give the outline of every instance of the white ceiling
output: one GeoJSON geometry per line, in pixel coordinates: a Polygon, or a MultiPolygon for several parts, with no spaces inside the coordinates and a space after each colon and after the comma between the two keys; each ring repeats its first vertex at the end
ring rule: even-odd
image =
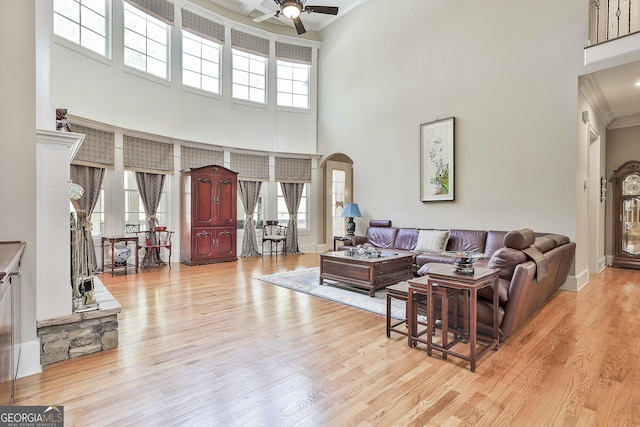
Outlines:
{"type": "MultiPolygon", "coordinates": [[[[251,18],[258,18],[268,14],[272,16],[266,22],[288,26],[294,28],[293,24],[291,20],[283,16],[276,18],[274,16],[279,9],[279,5],[273,0],[210,0],[211,2],[251,18]]],[[[367,0],[301,0],[304,6],[334,6],[339,7],[339,12],[337,16],[318,13],[303,13],[300,18],[307,31],[319,31],[367,0]]],[[[297,35],[294,29],[291,35],[297,35]]]]}
{"type": "MultiPolygon", "coordinates": [[[[633,85],[640,80],[640,62],[632,63],[592,73],[593,78],[600,90],[612,119],[614,120],[626,117],[640,115],[640,88],[633,85]]],[[[251,18],[260,18],[267,14],[273,16],[265,21],[267,22],[292,27],[292,36],[296,35],[292,21],[284,16],[278,18],[274,16],[279,7],[275,0],[210,0],[211,2],[251,18]]],[[[329,6],[339,6],[339,12],[337,16],[315,13],[302,13],[301,19],[307,31],[319,31],[368,0],[301,0],[304,5],[329,6]]]]}
{"type": "Polygon", "coordinates": [[[635,82],[640,82],[640,61],[627,64],[592,73],[592,76],[596,82],[609,109],[614,120],[640,114],[640,87],[635,86],[635,82]]]}

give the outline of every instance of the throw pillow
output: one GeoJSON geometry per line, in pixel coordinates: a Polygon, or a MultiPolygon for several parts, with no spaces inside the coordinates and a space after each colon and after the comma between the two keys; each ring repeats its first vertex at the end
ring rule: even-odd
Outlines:
{"type": "Polygon", "coordinates": [[[434,253],[439,253],[445,251],[449,239],[450,231],[448,230],[419,230],[418,239],[415,249],[416,251],[434,253]]]}

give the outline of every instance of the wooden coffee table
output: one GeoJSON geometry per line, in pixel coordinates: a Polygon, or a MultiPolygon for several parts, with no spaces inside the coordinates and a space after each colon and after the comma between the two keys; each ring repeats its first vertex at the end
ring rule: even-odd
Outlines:
{"type": "Polygon", "coordinates": [[[382,252],[382,256],[378,258],[367,258],[348,255],[348,251],[338,251],[320,254],[320,285],[324,285],[324,279],[332,280],[358,288],[368,290],[371,297],[375,297],[375,291],[404,280],[412,279],[412,256],[390,252],[382,252]]]}

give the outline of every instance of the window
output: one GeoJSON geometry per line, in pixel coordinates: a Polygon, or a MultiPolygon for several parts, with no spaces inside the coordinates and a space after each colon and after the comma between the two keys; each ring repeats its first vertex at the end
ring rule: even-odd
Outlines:
{"type": "Polygon", "coordinates": [[[53,30],[55,34],[103,56],[107,57],[107,31],[108,25],[106,0],[54,0],[53,5],[53,30]]]}
{"type": "Polygon", "coordinates": [[[309,75],[310,65],[298,63],[277,60],[277,105],[282,106],[295,107],[309,109],[309,75]]]}
{"type": "Polygon", "coordinates": [[[124,64],[159,77],[164,79],[168,79],[168,40],[169,36],[168,25],[161,21],[124,2],[124,64]]]}
{"type": "MultiPolygon", "coordinates": [[[[143,203],[137,185],[135,172],[127,170],[125,173],[124,185],[125,195],[125,230],[129,233],[139,231],[146,230],[146,215],[143,203]]],[[[156,214],[158,226],[167,224],[167,193],[166,189],[170,187],[170,177],[166,175],[162,193],[156,214]]]]}
{"type": "Polygon", "coordinates": [[[220,94],[220,44],[216,43],[183,30],[183,41],[182,46],[183,54],[182,58],[183,76],[183,85],[190,86],[214,93],[220,94]]]}
{"type": "MultiPolygon", "coordinates": [[[[298,209],[297,218],[298,229],[307,229],[308,227],[307,217],[308,211],[308,203],[307,192],[308,184],[304,184],[304,185],[300,202],[298,209]]],[[[285,224],[289,219],[289,215],[284,197],[280,183],[277,184],[277,220],[285,224]]]]}
{"type": "MultiPolygon", "coordinates": [[[[262,185],[260,191],[256,205],[256,208],[254,212],[255,228],[258,229],[262,228],[264,221],[264,214],[263,193],[264,185],[262,185]]],[[[245,229],[246,219],[244,208],[241,198],[238,195],[237,208],[237,229],[245,229]]]]}
{"type": "Polygon", "coordinates": [[[232,52],[233,71],[232,80],[232,96],[235,98],[266,104],[266,67],[267,59],[263,57],[235,49],[232,52]]]}

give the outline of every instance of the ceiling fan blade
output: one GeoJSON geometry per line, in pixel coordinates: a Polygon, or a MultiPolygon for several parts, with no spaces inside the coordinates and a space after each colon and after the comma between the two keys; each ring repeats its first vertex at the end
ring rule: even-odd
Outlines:
{"type": "Polygon", "coordinates": [[[306,31],[306,30],[299,17],[295,17],[297,18],[293,18],[293,22],[297,31],[298,35],[304,34],[306,31]]]}
{"type": "Polygon", "coordinates": [[[339,8],[338,7],[320,6],[312,6],[310,5],[305,7],[304,11],[307,12],[321,13],[325,14],[336,15],[338,14],[339,8]]]}

